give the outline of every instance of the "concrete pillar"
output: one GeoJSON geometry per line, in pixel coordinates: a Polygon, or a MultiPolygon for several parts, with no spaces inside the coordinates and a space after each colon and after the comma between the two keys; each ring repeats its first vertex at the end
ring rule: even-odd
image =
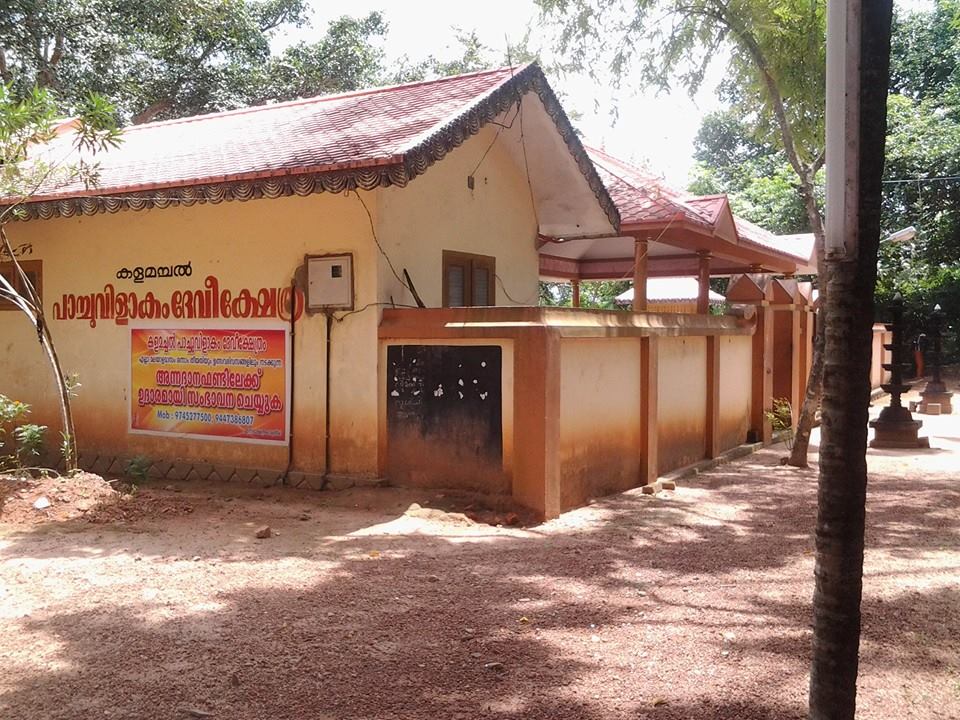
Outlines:
{"type": "Polygon", "coordinates": [[[720,453],[720,423],[719,419],[720,401],[720,344],[721,338],[716,336],[706,336],[706,411],[705,434],[705,458],[716,458],[720,453]]]}
{"type": "Polygon", "coordinates": [[[659,475],[658,466],[658,337],[641,337],[641,396],[640,400],[641,406],[640,462],[639,485],[648,485],[656,482],[659,475]]]}
{"type": "Polygon", "coordinates": [[[557,517],[561,511],[560,488],[560,341],[556,333],[544,328],[539,328],[534,331],[523,333],[516,340],[514,353],[514,450],[512,495],[517,502],[536,511],[546,519],[557,517]]]}
{"type": "Polygon", "coordinates": [[[633,286],[634,295],[632,308],[636,312],[647,312],[647,288],[648,266],[647,260],[648,248],[648,240],[636,238],[635,243],[635,256],[633,286]]]}
{"type": "Polygon", "coordinates": [[[576,308],[580,308],[580,280],[578,279],[571,280],[572,292],[572,307],[576,308]]]}

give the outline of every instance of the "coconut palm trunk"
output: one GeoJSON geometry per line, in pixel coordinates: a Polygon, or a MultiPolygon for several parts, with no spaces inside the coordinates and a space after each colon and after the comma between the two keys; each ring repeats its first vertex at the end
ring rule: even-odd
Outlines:
{"type": "Polygon", "coordinates": [[[827,296],[828,309],[824,331],[825,352],[816,546],[816,584],[813,602],[814,630],[809,702],[810,720],[853,720],[855,712],[859,646],[867,475],[866,460],[870,356],[874,310],[873,298],[880,231],[880,206],[886,130],[886,103],[889,74],[891,0],[862,0],[859,145],[858,252],[852,260],[832,263],[827,296]]]}

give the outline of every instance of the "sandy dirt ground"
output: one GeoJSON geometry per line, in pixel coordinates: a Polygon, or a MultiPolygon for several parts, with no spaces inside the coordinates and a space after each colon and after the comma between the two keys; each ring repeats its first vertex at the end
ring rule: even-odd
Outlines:
{"type": "MultiPolygon", "coordinates": [[[[130,502],[151,511],[116,513],[98,524],[78,518],[0,528],[0,717],[33,720],[104,718],[344,719],[379,718],[787,719],[804,717],[809,660],[816,474],[777,466],[783,448],[773,448],[682,482],[676,491],[651,497],[628,491],[534,528],[494,527],[427,507],[443,501],[436,494],[375,487],[328,494],[235,486],[145,485],[130,502]],[[274,532],[264,540],[254,535],[265,524],[274,532]]],[[[932,451],[871,451],[859,718],[960,718],[960,414],[925,420],[932,451]]]]}

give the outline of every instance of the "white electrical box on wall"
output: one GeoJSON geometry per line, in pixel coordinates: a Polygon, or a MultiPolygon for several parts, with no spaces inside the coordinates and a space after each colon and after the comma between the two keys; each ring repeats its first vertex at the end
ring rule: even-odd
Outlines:
{"type": "Polygon", "coordinates": [[[339,255],[307,256],[305,260],[307,268],[307,308],[312,311],[335,310],[353,310],[352,254],[341,254],[339,255]]]}

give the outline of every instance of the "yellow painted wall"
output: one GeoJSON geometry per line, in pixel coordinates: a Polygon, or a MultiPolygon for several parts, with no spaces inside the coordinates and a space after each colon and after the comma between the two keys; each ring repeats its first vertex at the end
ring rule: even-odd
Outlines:
{"type": "MultiPolygon", "coordinates": [[[[442,307],[442,250],[450,250],[495,256],[498,277],[495,299],[497,305],[538,305],[539,260],[535,245],[537,226],[526,178],[501,143],[490,145],[498,128],[489,125],[404,188],[387,188],[378,190],[377,234],[399,275],[405,267],[409,269],[416,289],[427,307],[442,307]],[[476,172],[474,190],[468,189],[467,178],[490,148],[476,172]]],[[[394,276],[385,260],[380,259],[380,301],[388,303],[391,297],[399,304],[414,304],[413,298],[394,276]]]]}
{"type": "MultiPolygon", "coordinates": [[[[54,305],[65,293],[100,293],[110,283],[119,291],[152,292],[166,300],[174,290],[201,289],[208,274],[218,276],[220,287],[232,290],[286,287],[305,254],[353,252],[357,306],[376,301],[376,256],[365,215],[355,199],[321,193],[310,196],[140,211],[11,224],[8,232],[14,244],[33,243],[31,260],[42,259],[44,303],[65,371],[78,372],[83,386],[74,406],[80,450],[258,467],[284,468],[288,459],[286,447],[185,439],[163,436],[127,435],[130,329],[107,319],[93,327],[85,320],[54,321],[54,305]],[[121,267],[181,264],[191,262],[191,277],[159,278],[139,283],[115,278],[121,267]]],[[[334,327],[332,363],[332,463],[335,470],[373,473],[376,468],[376,335],[377,313],[356,314],[334,327]]],[[[294,425],[295,466],[305,470],[324,469],[324,317],[303,317],[296,327],[294,425]]],[[[0,391],[35,404],[34,420],[51,426],[52,438],[60,435],[56,407],[35,335],[21,314],[0,312],[0,391]]],[[[227,326],[256,327],[262,320],[231,321],[227,326]]]]}
{"type": "Polygon", "coordinates": [[[640,342],[638,338],[592,338],[586,339],[564,338],[560,342],[561,354],[560,448],[561,506],[564,511],[581,505],[590,498],[621,491],[637,485],[639,481],[640,385],[640,342]]]}
{"type": "Polygon", "coordinates": [[[718,338],[719,348],[720,377],[719,390],[719,417],[720,449],[726,450],[745,442],[749,427],[752,385],[752,336],[727,336],[718,338]]]}
{"type": "MultiPolygon", "coordinates": [[[[398,283],[372,239],[371,224],[398,272],[407,267],[427,305],[440,306],[443,248],[496,256],[497,273],[513,299],[522,303],[537,304],[538,259],[534,243],[536,225],[526,181],[507,152],[495,143],[477,172],[475,190],[468,190],[465,180],[493,139],[492,129],[484,129],[404,188],[380,189],[360,194],[329,194],[138,211],[12,224],[8,231],[13,244],[33,243],[34,254],[24,259],[42,261],[45,309],[52,319],[53,305],[62,295],[100,293],[108,283],[123,292],[153,293],[166,301],[174,290],[200,290],[208,274],[217,276],[221,288],[232,290],[287,287],[305,254],[354,253],[355,313],[333,324],[331,396],[332,471],[370,474],[378,472],[378,326],[381,302],[412,303],[412,297],[398,283]],[[191,262],[191,277],[159,278],[140,283],[115,278],[122,267],[177,265],[191,262]]],[[[66,372],[79,372],[83,388],[74,408],[80,450],[250,467],[285,468],[288,459],[286,447],[128,434],[129,327],[102,320],[94,329],[84,320],[50,321],[66,372]]],[[[313,471],[324,470],[324,401],[325,317],[303,316],[295,337],[294,469],[313,471]]],[[[51,426],[51,438],[59,437],[58,413],[34,331],[19,313],[0,311],[0,391],[35,405],[34,420],[51,426]]],[[[497,304],[512,304],[498,282],[497,304]]],[[[235,327],[256,327],[262,320],[237,320],[235,327]]]]}
{"type": "Polygon", "coordinates": [[[706,337],[664,337],[658,343],[658,403],[659,417],[658,428],[659,470],[661,474],[703,459],[706,415],[706,337]]]}

